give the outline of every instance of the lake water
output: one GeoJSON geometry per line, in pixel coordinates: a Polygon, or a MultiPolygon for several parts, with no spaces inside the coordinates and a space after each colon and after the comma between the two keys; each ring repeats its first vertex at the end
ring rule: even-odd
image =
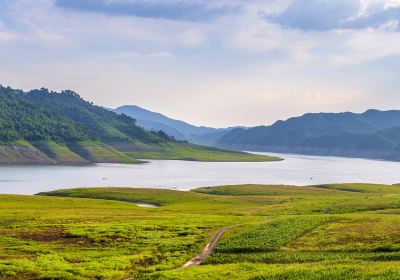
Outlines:
{"type": "Polygon", "coordinates": [[[174,161],[164,161],[154,160],[147,164],[137,165],[111,164],[98,164],[86,166],[4,166],[0,167],[0,193],[7,194],[34,194],[38,192],[64,188],[111,186],[136,187],[151,187],[174,188],[182,190],[187,190],[197,187],[231,184],[257,183],[264,184],[281,184],[304,185],[330,183],[343,183],[356,182],[393,184],[400,183],[400,163],[359,159],[281,154],[274,154],[286,160],[279,162],[251,163],[217,163],[174,161]]]}

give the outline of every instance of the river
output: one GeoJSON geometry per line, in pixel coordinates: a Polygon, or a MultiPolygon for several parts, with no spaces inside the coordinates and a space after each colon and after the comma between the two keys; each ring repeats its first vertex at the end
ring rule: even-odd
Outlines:
{"type": "Polygon", "coordinates": [[[280,184],[303,185],[334,183],[346,183],[355,182],[392,184],[400,183],[400,162],[392,162],[362,159],[295,155],[287,154],[271,154],[284,158],[284,161],[276,162],[235,163],[217,162],[197,162],[187,161],[153,160],[146,164],[135,165],[115,164],[96,164],[84,166],[0,166],[0,194],[30,194],[63,188],[111,186],[129,187],[174,188],[181,190],[188,190],[198,187],[232,184],[244,184],[248,183],[261,184],[280,184]]]}

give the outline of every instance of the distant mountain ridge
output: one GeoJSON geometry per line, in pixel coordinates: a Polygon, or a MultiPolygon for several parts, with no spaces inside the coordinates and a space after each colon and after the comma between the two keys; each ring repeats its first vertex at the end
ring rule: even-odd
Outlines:
{"type": "Polygon", "coordinates": [[[217,129],[209,127],[197,127],[182,121],[172,119],[160,114],[133,105],[118,107],[114,112],[126,114],[136,119],[138,125],[150,130],[161,130],[178,139],[187,140],[199,144],[231,149],[252,151],[334,156],[355,157],[400,161],[400,110],[393,110],[383,111],[371,109],[363,113],[344,112],[340,113],[308,113],[298,117],[293,117],[286,120],[280,120],[269,126],[259,126],[248,128],[236,127],[217,129]]]}
{"type": "Polygon", "coordinates": [[[266,152],[297,153],[302,154],[353,157],[359,157],[400,161],[400,110],[381,111],[372,109],[360,114],[351,112],[335,113],[308,113],[298,117],[290,118],[284,121],[280,120],[269,126],[260,126],[249,128],[237,127],[221,129],[206,127],[197,127],[181,121],[172,119],[158,113],[152,112],[136,106],[122,106],[113,111],[126,114],[137,120],[138,125],[150,130],[162,130],[178,139],[186,140],[196,143],[225,148],[266,152]]]}
{"type": "Polygon", "coordinates": [[[369,110],[361,114],[348,112],[342,113],[310,113],[299,117],[291,118],[285,121],[278,121],[270,126],[260,126],[247,129],[235,129],[227,133],[218,140],[217,145],[221,147],[226,147],[246,150],[276,152],[308,154],[313,155],[326,155],[370,158],[392,160],[400,160],[400,110],[385,111],[369,110]]]}
{"type": "Polygon", "coordinates": [[[127,115],[135,119],[138,125],[148,130],[161,130],[179,140],[186,140],[193,143],[207,145],[213,145],[223,135],[233,128],[216,128],[201,126],[195,126],[180,120],[175,120],[159,113],[153,112],[135,105],[125,105],[111,110],[114,112],[127,115]]]}

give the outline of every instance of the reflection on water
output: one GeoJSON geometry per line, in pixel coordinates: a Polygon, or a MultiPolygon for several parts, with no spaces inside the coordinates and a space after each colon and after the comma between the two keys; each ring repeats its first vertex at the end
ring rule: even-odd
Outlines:
{"type": "Polygon", "coordinates": [[[332,157],[321,157],[297,155],[285,155],[279,154],[277,155],[286,159],[280,162],[250,163],[216,163],[177,161],[162,161],[156,160],[146,164],[134,165],[112,164],[100,164],[85,166],[6,166],[0,167],[0,193],[27,194],[32,194],[43,191],[65,188],[108,186],[175,188],[183,190],[187,190],[197,187],[231,184],[259,183],[266,184],[283,184],[304,185],[330,183],[360,182],[373,183],[384,183],[389,184],[400,183],[400,163],[359,159],[355,159],[332,157]]]}

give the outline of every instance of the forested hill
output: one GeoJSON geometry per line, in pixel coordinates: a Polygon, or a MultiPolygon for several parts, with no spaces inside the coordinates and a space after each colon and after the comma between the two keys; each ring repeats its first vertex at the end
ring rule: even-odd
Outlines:
{"type": "Polygon", "coordinates": [[[27,92],[16,90],[10,88],[0,87],[0,140],[7,143],[21,140],[32,141],[38,141],[49,140],[68,143],[72,141],[95,140],[107,141],[124,140],[137,140],[149,143],[157,143],[165,141],[137,126],[134,119],[125,115],[118,115],[86,101],[73,91],[51,92],[46,89],[34,90],[27,92]]]}
{"type": "Polygon", "coordinates": [[[369,110],[361,114],[348,112],[342,113],[310,113],[299,117],[291,118],[285,121],[279,121],[270,126],[260,126],[247,129],[234,129],[219,139],[218,146],[223,147],[247,150],[273,152],[293,153],[317,155],[329,155],[353,157],[360,157],[400,161],[400,111],[394,110],[389,111],[369,110]]]}
{"type": "MultiPolygon", "coordinates": [[[[207,160],[197,155],[211,152],[208,148],[179,142],[161,131],[157,132],[151,132],[137,126],[134,119],[124,114],[118,115],[83,99],[76,93],[72,91],[52,92],[44,88],[27,92],[6,87],[0,86],[0,164],[78,164],[92,162],[115,162],[132,163],[137,162],[136,157],[147,158],[155,158],[178,159],[183,156],[195,160],[207,160]]],[[[214,160],[225,160],[233,152],[222,150],[217,150],[214,160]]],[[[251,159],[251,155],[240,153],[241,157],[251,159]]]]}

